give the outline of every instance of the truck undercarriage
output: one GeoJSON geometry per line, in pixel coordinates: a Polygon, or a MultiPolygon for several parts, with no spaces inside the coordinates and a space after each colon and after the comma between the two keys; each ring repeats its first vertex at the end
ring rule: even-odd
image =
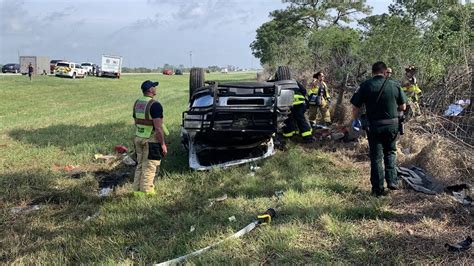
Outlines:
{"type": "Polygon", "coordinates": [[[244,82],[220,84],[214,81],[204,83],[203,69],[192,69],[190,80],[190,97],[188,110],[183,112],[182,123],[182,143],[189,152],[189,166],[196,170],[206,170],[217,167],[227,167],[258,160],[272,156],[275,152],[273,138],[281,127],[289,112],[293,99],[294,89],[299,85],[288,77],[283,80],[272,82],[244,82]]]}

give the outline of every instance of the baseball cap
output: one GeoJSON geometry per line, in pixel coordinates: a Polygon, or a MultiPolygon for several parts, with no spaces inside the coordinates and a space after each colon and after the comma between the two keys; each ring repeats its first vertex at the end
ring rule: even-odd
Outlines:
{"type": "Polygon", "coordinates": [[[155,87],[159,85],[159,82],[155,82],[150,80],[147,80],[143,82],[141,86],[141,90],[144,91],[145,91],[153,87],[155,87]]]}

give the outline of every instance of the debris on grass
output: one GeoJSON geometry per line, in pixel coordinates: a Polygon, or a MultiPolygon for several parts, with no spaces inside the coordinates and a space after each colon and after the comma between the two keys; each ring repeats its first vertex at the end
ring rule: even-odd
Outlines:
{"type": "Polygon", "coordinates": [[[275,191],[275,196],[280,200],[281,200],[284,194],[284,191],[280,190],[281,191],[275,191]]]}
{"type": "Polygon", "coordinates": [[[448,249],[448,251],[457,252],[469,250],[472,244],[472,239],[469,235],[466,239],[455,244],[451,244],[447,243],[445,245],[448,249]]]}
{"type": "Polygon", "coordinates": [[[230,216],[232,217],[228,217],[229,222],[236,222],[236,217],[234,216],[230,216]]]}
{"type": "Polygon", "coordinates": [[[67,165],[63,167],[64,171],[69,172],[70,172],[77,169],[79,166],[77,165],[67,165]]]}
{"type": "Polygon", "coordinates": [[[195,227],[193,224],[190,228],[190,232],[194,232],[195,231],[195,227]]]}
{"type": "Polygon", "coordinates": [[[96,218],[100,213],[101,212],[97,212],[91,216],[87,216],[85,220],[83,221],[87,222],[92,220],[96,218]]]}
{"type": "Polygon", "coordinates": [[[454,199],[460,203],[465,206],[471,206],[473,202],[472,198],[470,195],[470,186],[466,184],[461,184],[457,185],[447,186],[445,189],[446,193],[450,194],[454,199]]]}
{"type": "Polygon", "coordinates": [[[227,194],[222,195],[221,197],[208,199],[209,203],[209,206],[207,207],[211,207],[217,202],[222,202],[226,200],[227,198],[227,194]]]}
{"type": "Polygon", "coordinates": [[[19,207],[15,207],[11,208],[11,212],[14,214],[26,214],[40,209],[40,205],[27,205],[29,206],[19,207]]]}
{"type": "Polygon", "coordinates": [[[255,165],[251,165],[250,168],[251,171],[255,172],[260,169],[262,168],[260,167],[255,165]]]}
{"type": "Polygon", "coordinates": [[[131,156],[127,155],[126,154],[122,160],[123,163],[128,166],[135,166],[136,164],[135,160],[133,160],[131,156]]]}
{"type": "Polygon", "coordinates": [[[117,153],[122,154],[128,152],[128,148],[122,145],[116,145],[114,149],[117,153]]]}
{"type": "Polygon", "coordinates": [[[209,199],[209,201],[220,202],[224,201],[228,198],[227,194],[222,195],[221,197],[209,199]]]}
{"type": "Polygon", "coordinates": [[[110,187],[105,187],[101,189],[100,189],[99,193],[99,197],[106,197],[110,195],[110,193],[114,190],[110,187]]]}
{"type": "Polygon", "coordinates": [[[117,156],[115,155],[105,155],[98,153],[99,154],[95,154],[94,157],[97,160],[102,160],[109,161],[107,160],[117,159],[117,156]]]}
{"type": "Polygon", "coordinates": [[[119,169],[115,171],[106,171],[102,170],[94,172],[94,176],[98,179],[99,184],[99,188],[115,187],[116,186],[120,185],[126,181],[131,175],[131,172],[127,171],[127,169],[119,169]]]}

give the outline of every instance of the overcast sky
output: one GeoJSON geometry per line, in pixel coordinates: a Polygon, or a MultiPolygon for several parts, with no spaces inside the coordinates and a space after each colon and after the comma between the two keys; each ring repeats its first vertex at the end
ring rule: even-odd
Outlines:
{"type": "MultiPolygon", "coordinates": [[[[269,19],[268,15],[271,10],[286,8],[281,0],[76,0],[72,1],[62,0],[0,0],[0,64],[13,63],[18,62],[18,55],[44,55],[54,59],[65,59],[76,62],[99,62],[102,54],[122,55],[124,59],[124,66],[139,67],[137,66],[153,67],[162,66],[166,63],[180,65],[190,66],[190,51],[192,51],[192,63],[196,66],[219,65],[217,66],[234,65],[246,68],[260,66],[259,61],[252,56],[249,44],[254,40],[257,28],[269,19]]],[[[373,7],[373,14],[385,13],[392,0],[367,0],[368,4],[373,7]]]]}

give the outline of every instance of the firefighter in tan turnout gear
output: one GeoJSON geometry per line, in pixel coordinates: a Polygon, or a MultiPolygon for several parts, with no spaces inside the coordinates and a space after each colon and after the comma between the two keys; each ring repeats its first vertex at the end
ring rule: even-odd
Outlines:
{"type": "Polygon", "coordinates": [[[163,112],[163,107],[159,102],[153,99],[156,94],[156,88],[159,83],[148,80],[142,83],[141,87],[143,95],[135,101],[133,109],[133,115],[136,127],[134,143],[137,156],[137,165],[134,178],[133,188],[136,195],[146,194],[151,195],[155,194],[154,185],[154,179],[162,159],[167,153],[167,148],[164,137],[163,112]]]}
{"type": "Polygon", "coordinates": [[[308,117],[312,127],[317,123],[316,119],[319,111],[321,115],[321,123],[323,123],[328,127],[331,123],[331,118],[330,114],[329,107],[331,100],[328,87],[324,80],[325,80],[324,73],[320,72],[313,75],[313,80],[308,91],[309,108],[308,117]]]}

